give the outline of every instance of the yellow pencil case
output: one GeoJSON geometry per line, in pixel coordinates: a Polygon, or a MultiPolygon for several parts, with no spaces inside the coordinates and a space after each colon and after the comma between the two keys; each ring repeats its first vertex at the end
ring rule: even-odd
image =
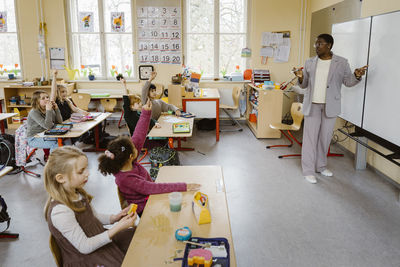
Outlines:
{"type": "Polygon", "coordinates": [[[204,224],[211,223],[211,216],[210,214],[208,196],[205,194],[200,192],[196,192],[193,197],[192,204],[192,209],[195,217],[198,224],[204,224]]]}

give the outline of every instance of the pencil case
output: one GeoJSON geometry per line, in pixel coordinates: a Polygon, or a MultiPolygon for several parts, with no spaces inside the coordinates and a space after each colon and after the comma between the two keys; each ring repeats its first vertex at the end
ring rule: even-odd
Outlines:
{"type": "Polygon", "coordinates": [[[201,253],[197,258],[197,259],[190,255],[190,251],[194,250],[203,249],[208,250],[212,252],[212,261],[211,266],[230,267],[230,247],[229,243],[227,239],[222,237],[211,238],[191,237],[189,241],[201,244],[208,244],[208,248],[200,245],[190,244],[186,244],[184,255],[182,261],[182,267],[187,267],[194,266],[199,263],[204,266],[209,266],[209,261],[205,257],[202,262],[201,253]]]}
{"type": "Polygon", "coordinates": [[[208,196],[205,194],[200,192],[196,192],[193,197],[192,204],[192,210],[198,224],[204,224],[211,223],[211,217],[209,209],[209,205],[208,196]]]}

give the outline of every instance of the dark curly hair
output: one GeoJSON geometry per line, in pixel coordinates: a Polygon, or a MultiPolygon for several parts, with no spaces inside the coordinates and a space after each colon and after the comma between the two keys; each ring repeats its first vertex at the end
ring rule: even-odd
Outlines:
{"type": "Polygon", "coordinates": [[[316,38],[320,38],[323,39],[326,43],[331,44],[330,49],[332,49],[334,42],[334,41],[333,37],[329,34],[324,33],[324,34],[317,35],[319,36],[316,38]]]}
{"type": "Polygon", "coordinates": [[[108,144],[107,149],[110,152],[115,156],[112,158],[105,154],[102,154],[98,159],[99,165],[98,170],[104,175],[110,174],[114,174],[118,173],[129,158],[132,153],[135,159],[138,153],[132,142],[129,137],[121,136],[113,140],[108,144]]]}

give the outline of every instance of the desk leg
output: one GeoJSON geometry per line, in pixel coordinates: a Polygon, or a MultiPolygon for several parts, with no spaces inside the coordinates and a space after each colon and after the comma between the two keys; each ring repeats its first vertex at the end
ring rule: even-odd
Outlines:
{"type": "Polygon", "coordinates": [[[64,146],[63,145],[62,138],[57,138],[59,148],[60,147],[64,146]]]}
{"type": "Polygon", "coordinates": [[[186,100],[184,99],[182,99],[182,108],[185,113],[186,111],[186,100]]]}
{"type": "Polygon", "coordinates": [[[174,143],[173,138],[168,138],[168,144],[169,148],[174,149],[174,147],[173,143],[173,141],[174,143]]]}
{"type": "Polygon", "coordinates": [[[97,124],[99,125],[96,125],[94,129],[95,139],[95,148],[93,149],[85,149],[84,152],[102,152],[106,150],[107,149],[100,148],[99,143],[99,133],[101,125],[102,124],[97,124]]]}
{"type": "Polygon", "coordinates": [[[177,141],[177,147],[174,147],[174,142],[174,138],[168,138],[168,144],[169,148],[179,151],[194,151],[194,148],[190,148],[182,147],[181,144],[182,138],[178,137],[176,138],[175,138],[177,141]]]}
{"type": "Polygon", "coordinates": [[[3,119],[1,122],[0,120],[1,133],[4,134],[5,134],[5,130],[4,121],[3,119]]]}
{"type": "Polygon", "coordinates": [[[219,100],[216,100],[216,139],[217,143],[219,140],[219,136],[220,132],[219,127],[220,127],[219,118],[219,100]]]}

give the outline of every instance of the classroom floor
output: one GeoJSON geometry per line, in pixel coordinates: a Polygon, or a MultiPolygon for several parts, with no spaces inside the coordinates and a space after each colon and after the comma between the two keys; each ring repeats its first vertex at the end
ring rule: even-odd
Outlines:
{"type": "MultiPolygon", "coordinates": [[[[333,177],[319,177],[316,185],[310,184],[303,179],[299,159],[277,159],[278,155],[300,150],[296,147],[266,150],[265,145],[279,143],[283,140],[256,139],[246,126],[243,132],[223,132],[219,143],[215,143],[215,132],[196,132],[187,144],[195,147],[197,151],[180,153],[181,165],[222,165],[223,169],[234,244],[238,267],[275,266],[347,266],[351,267],[382,266],[400,266],[400,209],[397,190],[372,170],[355,171],[353,165],[353,157],[347,153],[344,158],[329,158],[329,167],[335,173],[333,177]]],[[[0,266],[56,266],[49,249],[48,242],[49,232],[43,216],[43,209],[46,199],[46,193],[43,186],[43,180],[25,175],[20,174],[0,178],[0,193],[7,201],[9,214],[12,218],[11,231],[20,233],[19,241],[0,241],[0,266]]],[[[119,208],[115,184],[111,176],[104,177],[97,170],[97,153],[88,153],[91,174],[85,190],[94,195],[93,205],[99,210],[106,212],[116,212],[119,208]]],[[[125,129],[113,130],[114,134],[123,133],[125,129]]],[[[332,146],[334,152],[340,151],[339,146],[332,146]]],[[[44,167],[38,166],[32,169],[40,171],[44,167]]],[[[114,124],[106,129],[116,128],[114,124]]]]}

